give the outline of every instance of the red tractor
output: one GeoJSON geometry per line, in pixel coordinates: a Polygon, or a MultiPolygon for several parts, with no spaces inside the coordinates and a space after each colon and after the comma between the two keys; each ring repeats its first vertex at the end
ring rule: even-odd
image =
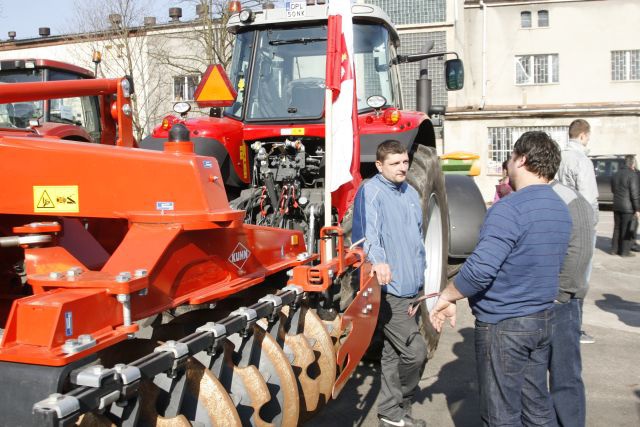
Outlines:
{"type": "MultiPolygon", "coordinates": [[[[236,38],[228,79],[236,95],[231,106],[224,108],[212,108],[209,115],[188,118],[189,104],[180,101],[175,107],[180,116],[168,115],[141,144],[141,148],[160,149],[173,123],[182,123],[190,130],[197,153],[215,157],[221,166],[222,179],[233,206],[246,212],[245,223],[302,230],[309,248],[315,248],[324,205],[325,137],[324,105],[328,7],[324,4],[300,6],[298,1],[295,13],[286,8],[265,9],[260,11],[246,10],[229,18],[228,29],[236,38]]],[[[375,152],[378,144],[388,139],[398,140],[408,148],[412,159],[408,180],[422,195],[427,255],[426,294],[438,292],[455,269],[474,248],[486,208],[480,192],[470,176],[459,174],[444,175],[436,151],[435,127],[427,114],[444,113],[443,108],[431,106],[431,88],[426,69],[426,59],[455,53],[429,53],[433,45],[425,47],[426,54],[398,55],[399,35],[384,11],[373,5],[353,4],[355,73],[362,177],[367,178],[374,173],[375,152]],[[416,90],[419,112],[404,109],[399,70],[403,63],[422,61],[416,90]]],[[[463,86],[463,67],[459,58],[444,62],[446,89],[457,90],[463,86]]],[[[428,323],[427,310],[422,310],[425,336],[434,350],[438,337],[428,323]]],[[[346,285],[339,296],[327,296],[331,301],[341,299],[343,306],[350,291],[346,285]]],[[[466,163],[467,171],[473,160],[454,160],[447,155],[446,163],[466,163]]],[[[350,216],[348,211],[341,224],[349,236],[350,216]]],[[[196,94],[201,93],[212,73],[206,73],[196,94]]]]}
{"type": "MultiPolygon", "coordinates": [[[[115,122],[109,114],[103,116],[100,111],[109,111],[111,99],[102,95],[94,95],[61,99],[41,100],[0,104],[0,126],[6,129],[13,129],[15,133],[31,134],[35,132],[48,137],[68,140],[110,144],[114,144],[116,132],[115,122]]],[[[95,75],[90,71],[74,65],[58,61],[45,59],[8,59],[0,61],[0,87],[4,84],[93,79],[95,75]]]]}

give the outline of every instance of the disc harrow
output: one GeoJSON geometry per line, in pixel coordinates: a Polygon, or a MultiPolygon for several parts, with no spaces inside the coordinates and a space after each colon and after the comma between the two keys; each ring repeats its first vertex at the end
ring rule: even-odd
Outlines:
{"type": "Polygon", "coordinates": [[[42,425],[119,426],[149,425],[168,426],[295,426],[319,410],[330,399],[337,374],[336,363],[336,347],[339,319],[325,324],[307,303],[307,293],[297,286],[288,286],[276,294],[269,294],[251,306],[238,309],[219,321],[197,324],[200,320],[220,316],[217,309],[198,310],[179,316],[159,329],[154,338],[129,340],[100,354],[97,364],[83,369],[71,377],[77,387],[65,394],[55,394],[33,406],[34,413],[42,425]],[[179,339],[157,340],[190,332],[179,339]]]}

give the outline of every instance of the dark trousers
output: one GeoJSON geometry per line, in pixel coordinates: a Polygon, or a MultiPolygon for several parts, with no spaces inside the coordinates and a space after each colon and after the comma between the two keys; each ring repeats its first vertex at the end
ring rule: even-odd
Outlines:
{"type": "Polygon", "coordinates": [[[584,427],[586,407],[584,386],[581,374],[582,368],[580,346],[580,328],[581,312],[579,299],[572,299],[565,303],[556,303],[553,308],[554,314],[549,369],[550,390],[558,422],[561,427],[584,427]]]}
{"type": "Polygon", "coordinates": [[[427,350],[425,342],[418,329],[418,314],[412,318],[408,316],[407,311],[410,304],[415,298],[401,298],[383,293],[380,310],[380,322],[383,327],[384,341],[381,362],[381,385],[378,400],[378,414],[390,420],[400,420],[409,409],[404,407],[411,404],[415,390],[421,378],[426,361],[427,350]]]}
{"type": "Polygon", "coordinates": [[[476,320],[475,334],[476,364],[480,395],[481,417],[484,426],[557,426],[556,418],[547,385],[547,379],[553,318],[553,309],[549,309],[531,315],[503,320],[494,325],[476,320]]]}
{"type": "Polygon", "coordinates": [[[614,227],[611,252],[620,255],[628,255],[635,238],[635,227],[633,230],[631,226],[634,214],[632,213],[625,213],[614,211],[614,227]]]}

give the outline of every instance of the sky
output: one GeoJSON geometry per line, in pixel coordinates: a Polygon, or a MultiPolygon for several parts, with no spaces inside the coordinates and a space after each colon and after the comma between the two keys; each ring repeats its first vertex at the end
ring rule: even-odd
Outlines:
{"type": "MultiPolygon", "coordinates": [[[[38,28],[43,27],[51,27],[51,35],[75,33],[70,16],[74,15],[73,9],[76,2],[72,0],[0,0],[0,42],[8,39],[7,31],[16,31],[18,39],[38,37],[38,28]]],[[[195,13],[193,4],[181,4],[180,0],[154,0],[152,7],[158,22],[165,22],[169,21],[168,12],[169,7],[183,7],[183,18],[194,17],[195,13]]]]}

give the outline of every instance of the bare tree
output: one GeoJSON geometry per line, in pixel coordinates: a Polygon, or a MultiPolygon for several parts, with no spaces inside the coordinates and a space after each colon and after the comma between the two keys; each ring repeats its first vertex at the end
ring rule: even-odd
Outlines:
{"type": "MultiPolygon", "coordinates": [[[[183,86],[187,86],[187,92],[191,91],[209,64],[221,64],[226,68],[229,64],[231,59],[234,37],[226,29],[227,22],[234,12],[230,10],[229,6],[232,2],[228,0],[183,0],[178,3],[183,7],[195,11],[195,19],[184,26],[176,28],[174,32],[167,31],[164,37],[164,43],[157,43],[149,53],[156,63],[160,64],[173,75],[174,99],[179,100],[183,86]]],[[[240,2],[243,8],[257,8],[261,2],[256,0],[247,0],[240,2]]],[[[206,113],[195,110],[195,114],[206,113]]]]}
{"type": "MultiPolygon", "coordinates": [[[[230,62],[234,37],[226,31],[226,25],[233,12],[229,8],[231,0],[181,0],[179,4],[193,8],[197,14],[195,19],[187,32],[179,33],[174,36],[180,39],[181,43],[190,49],[172,50],[158,50],[152,54],[159,62],[187,73],[204,71],[209,64],[221,64],[226,67],[230,62]]],[[[243,8],[255,8],[262,3],[258,0],[245,0],[240,2],[243,8]]]]}
{"type": "Polygon", "coordinates": [[[76,0],[76,18],[75,26],[78,32],[74,36],[78,52],[81,57],[90,58],[96,53],[101,53],[101,61],[96,69],[98,76],[113,77],[127,75],[133,78],[136,93],[132,96],[133,122],[136,139],[141,140],[159,120],[159,109],[170,93],[163,93],[161,85],[161,70],[149,57],[149,44],[153,43],[150,29],[143,25],[143,18],[149,14],[151,2],[147,0],[76,0]]]}

